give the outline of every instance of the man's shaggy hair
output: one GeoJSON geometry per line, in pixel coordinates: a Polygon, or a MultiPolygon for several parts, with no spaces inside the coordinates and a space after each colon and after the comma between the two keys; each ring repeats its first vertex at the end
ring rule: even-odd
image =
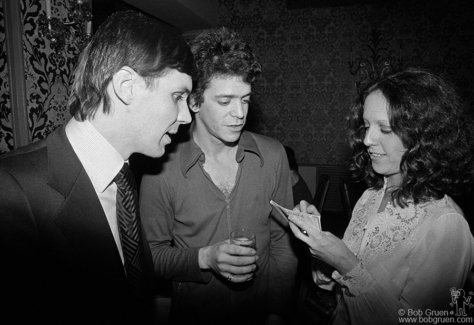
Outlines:
{"type": "Polygon", "coordinates": [[[204,101],[203,94],[212,78],[221,77],[241,77],[243,82],[250,84],[254,83],[261,72],[261,67],[255,57],[249,44],[243,41],[237,33],[224,27],[220,27],[222,28],[205,31],[200,34],[193,40],[189,43],[196,63],[198,74],[193,86],[192,96],[195,102],[195,105],[199,107],[204,101]]]}

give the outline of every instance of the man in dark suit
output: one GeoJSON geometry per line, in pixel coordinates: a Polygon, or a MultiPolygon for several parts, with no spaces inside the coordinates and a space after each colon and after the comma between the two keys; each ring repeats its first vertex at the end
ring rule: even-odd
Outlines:
{"type": "Polygon", "coordinates": [[[194,62],[189,48],[181,37],[165,29],[156,20],[134,12],[122,12],[114,15],[104,22],[80,57],[68,105],[73,118],[45,139],[16,150],[0,157],[0,293],[0,324],[141,324],[151,320],[151,294],[153,275],[150,253],[137,210],[136,195],[121,196],[121,186],[115,175],[127,166],[129,156],[135,152],[158,158],[171,141],[169,135],[177,132],[179,125],[191,121],[186,99],[191,90],[194,62]],[[124,213],[130,217],[127,221],[135,225],[136,232],[132,234],[135,245],[132,259],[124,239],[127,230],[121,218],[124,213]]]}

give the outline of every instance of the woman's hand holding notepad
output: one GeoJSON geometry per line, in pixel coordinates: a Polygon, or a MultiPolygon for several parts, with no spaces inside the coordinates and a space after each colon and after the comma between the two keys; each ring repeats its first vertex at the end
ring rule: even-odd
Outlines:
{"type": "MultiPolygon", "coordinates": [[[[283,217],[287,218],[290,216],[299,220],[303,223],[310,226],[315,228],[320,231],[321,231],[321,226],[320,215],[314,215],[298,211],[294,211],[286,208],[271,200],[270,203],[273,206],[278,210],[283,217]]],[[[301,227],[299,227],[302,233],[306,235],[307,235],[307,232],[301,227]]]]}

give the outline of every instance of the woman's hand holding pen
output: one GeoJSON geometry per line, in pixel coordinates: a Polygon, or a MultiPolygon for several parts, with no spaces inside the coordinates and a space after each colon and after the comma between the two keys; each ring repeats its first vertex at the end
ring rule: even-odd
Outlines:
{"type": "Polygon", "coordinates": [[[352,253],[342,240],[338,238],[329,232],[321,231],[316,227],[314,219],[310,215],[319,216],[319,213],[314,205],[310,205],[304,200],[292,210],[308,213],[309,215],[289,215],[290,227],[296,237],[306,243],[312,256],[321,260],[332,266],[342,274],[346,274],[356,266],[359,262],[358,258],[352,253]],[[302,233],[303,230],[307,232],[307,235],[302,233]]]}

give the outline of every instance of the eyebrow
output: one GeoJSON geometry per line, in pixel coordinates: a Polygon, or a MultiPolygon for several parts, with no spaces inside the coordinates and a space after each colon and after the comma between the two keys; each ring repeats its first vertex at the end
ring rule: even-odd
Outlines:
{"type": "MultiPolygon", "coordinates": [[[[390,123],[390,121],[384,120],[376,120],[375,122],[380,125],[383,126],[391,128],[392,127],[390,123]]],[[[364,119],[364,125],[366,124],[370,124],[368,120],[364,119]]]]}
{"type": "MultiPolygon", "coordinates": [[[[239,96],[231,94],[217,94],[219,95],[215,95],[214,98],[239,98],[239,97],[239,96]]],[[[251,95],[251,92],[247,93],[249,94],[245,94],[245,95],[240,97],[240,98],[242,98],[247,97],[251,95]]]]}
{"type": "Polygon", "coordinates": [[[183,88],[180,88],[173,92],[176,93],[183,93],[190,94],[191,92],[191,90],[190,89],[186,87],[181,87],[183,88]]]}

